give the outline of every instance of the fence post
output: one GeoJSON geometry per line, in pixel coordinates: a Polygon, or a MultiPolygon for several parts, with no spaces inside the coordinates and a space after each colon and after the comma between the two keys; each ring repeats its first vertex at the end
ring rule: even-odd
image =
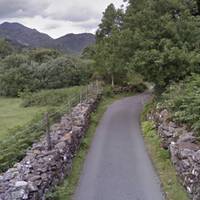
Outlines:
{"type": "Polygon", "coordinates": [[[80,92],[80,106],[82,112],[82,97],[83,99],[82,89],[80,92]]]}
{"type": "Polygon", "coordinates": [[[52,150],[52,146],[50,133],[50,129],[49,116],[48,112],[46,113],[45,114],[45,119],[46,133],[47,146],[48,150],[52,150]]]}
{"type": "Polygon", "coordinates": [[[93,81],[92,83],[92,94],[94,94],[95,89],[95,85],[93,81]]]}
{"type": "Polygon", "coordinates": [[[99,83],[97,79],[96,82],[97,96],[99,93],[99,83]]]}
{"type": "Polygon", "coordinates": [[[73,127],[73,123],[72,110],[72,105],[70,101],[70,98],[68,101],[69,109],[69,113],[71,120],[71,127],[73,127]]]}
{"type": "Polygon", "coordinates": [[[72,112],[71,107],[71,103],[69,98],[68,102],[69,112],[70,118],[72,117],[71,114],[72,112]]]}
{"type": "Polygon", "coordinates": [[[88,86],[87,84],[86,91],[86,104],[88,100],[88,86]]]}
{"type": "Polygon", "coordinates": [[[88,86],[88,96],[91,96],[91,82],[88,86]]]}

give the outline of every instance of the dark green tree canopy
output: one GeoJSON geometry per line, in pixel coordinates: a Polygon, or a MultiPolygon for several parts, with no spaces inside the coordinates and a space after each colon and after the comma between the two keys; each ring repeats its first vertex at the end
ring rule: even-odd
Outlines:
{"type": "MultiPolygon", "coordinates": [[[[96,63],[104,74],[108,74],[126,78],[128,73],[138,73],[142,75],[146,81],[154,82],[159,87],[164,87],[172,81],[176,81],[182,79],[193,72],[199,72],[200,66],[200,50],[200,16],[197,14],[199,9],[199,0],[144,0],[129,0],[127,8],[121,19],[120,28],[117,27],[112,19],[112,26],[104,30],[109,30],[99,39],[97,44],[96,63]]],[[[108,8],[107,9],[102,20],[99,30],[101,34],[102,27],[106,27],[104,22],[107,17],[108,8]]],[[[116,11],[115,19],[121,15],[116,11]]]]}
{"type": "Polygon", "coordinates": [[[12,53],[13,49],[9,43],[5,40],[4,39],[0,39],[0,58],[5,58],[7,56],[12,53]]]}

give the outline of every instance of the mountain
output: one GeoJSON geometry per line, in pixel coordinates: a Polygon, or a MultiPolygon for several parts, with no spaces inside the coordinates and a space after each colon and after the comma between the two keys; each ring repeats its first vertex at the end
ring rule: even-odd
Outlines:
{"type": "Polygon", "coordinates": [[[0,25],[0,37],[2,37],[18,43],[28,47],[28,46],[33,47],[49,47],[52,43],[53,39],[49,36],[46,34],[38,32],[36,29],[31,29],[24,26],[18,23],[10,23],[6,22],[0,25]]]}
{"type": "Polygon", "coordinates": [[[95,42],[95,36],[93,34],[89,33],[83,33],[81,34],[68,34],[64,36],[57,39],[56,38],[56,43],[59,47],[61,49],[65,51],[68,51],[69,49],[73,52],[80,52],[88,46],[94,44],[95,42]]]}
{"type": "Polygon", "coordinates": [[[24,46],[30,48],[41,48],[39,47],[48,48],[54,48],[63,51],[63,52],[80,53],[82,52],[84,48],[90,45],[95,43],[95,37],[94,35],[89,33],[75,34],[68,34],[60,38],[56,39],[51,38],[49,35],[40,32],[35,29],[32,29],[18,23],[12,23],[6,22],[2,24],[0,24],[0,38],[4,38],[8,40],[12,41],[13,44],[17,44],[19,46],[24,46]]]}

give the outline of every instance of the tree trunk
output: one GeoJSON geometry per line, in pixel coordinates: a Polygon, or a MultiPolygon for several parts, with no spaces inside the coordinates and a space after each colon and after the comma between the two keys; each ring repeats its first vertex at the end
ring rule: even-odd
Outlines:
{"type": "Polygon", "coordinates": [[[115,84],[114,83],[114,75],[112,73],[111,78],[112,84],[111,82],[113,88],[115,84]]]}

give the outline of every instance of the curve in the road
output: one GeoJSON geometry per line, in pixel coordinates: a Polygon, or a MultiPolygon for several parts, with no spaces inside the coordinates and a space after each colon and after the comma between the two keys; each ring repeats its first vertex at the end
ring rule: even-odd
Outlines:
{"type": "Polygon", "coordinates": [[[148,99],[149,95],[147,94],[143,94],[132,97],[130,97],[117,101],[110,106],[104,115],[98,127],[91,147],[85,162],[84,168],[76,191],[73,199],[76,200],[162,200],[164,199],[159,179],[156,174],[151,162],[146,151],[141,132],[140,125],[140,115],[143,108],[143,103],[148,99]]]}

